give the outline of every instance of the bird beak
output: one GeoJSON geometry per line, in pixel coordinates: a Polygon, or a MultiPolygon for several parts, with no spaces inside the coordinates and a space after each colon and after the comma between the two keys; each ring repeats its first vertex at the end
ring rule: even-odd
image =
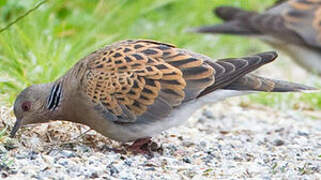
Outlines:
{"type": "Polygon", "coordinates": [[[12,130],[11,129],[10,137],[13,138],[14,138],[15,135],[18,130],[21,126],[22,124],[22,120],[18,119],[17,119],[15,124],[12,130]]]}

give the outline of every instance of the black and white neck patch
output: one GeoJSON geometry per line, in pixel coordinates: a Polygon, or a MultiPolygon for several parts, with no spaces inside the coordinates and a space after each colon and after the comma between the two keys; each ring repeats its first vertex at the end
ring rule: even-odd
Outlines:
{"type": "Polygon", "coordinates": [[[62,97],[62,92],[63,86],[62,88],[62,83],[61,81],[56,83],[52,86],[52,88],[48,97],[47,104],[47,109],[51,110],[49,111],[54,111],[60,104],[62,97]]]}

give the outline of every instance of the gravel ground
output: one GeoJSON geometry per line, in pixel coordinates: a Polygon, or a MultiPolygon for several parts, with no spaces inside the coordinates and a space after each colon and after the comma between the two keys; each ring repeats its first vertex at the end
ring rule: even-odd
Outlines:
{"type": "MultiPolygon", "coordinates": [[[[110,147],[121,148],[120,144],[103,137],[91,130],[85,135],[75,138],[88,129],[84,126],[63,122],[56,122],[24,128],[18,134],[18,139],[11,139],[3,137],[0,141],[0,149],[1,163],[0,168],[1,178],[12,179],[18,178],[31,179],[86,179],[90,178],[109,179],[213,179],[229,179],[248,178],[271,179],[277,178],[288,179],[321,179],[321,119],[312,119],[303,112],[288,111],[284,112],[259,106],[239,106],[238,98],[206,107],[197,112],[185,125],[171,129],[152,139],[162,147],[152,157],[143,155],[121,154],[110,151],[110,147]]],[[[13,125],[13,119],[7,108],[1,107],[1,122],[13,125]]]]}

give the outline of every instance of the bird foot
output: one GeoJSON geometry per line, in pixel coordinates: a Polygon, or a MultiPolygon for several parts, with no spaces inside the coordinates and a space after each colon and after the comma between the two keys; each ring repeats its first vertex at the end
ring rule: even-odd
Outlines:
{"type": "Polygon", "coordinates": [[[145,138],[139,139],[135,141],[130,145],[124,144],[125,149],[110,148],[105,147],[105,149],[107,148],[108,151],[111,151],[117,153],[123,154],[127,154],[127,152],[131,152],[136,155],[139,154],[148,155],[149,157],[153,157],[153,152],[157,152],[162,153],[163,151],[162,147],[157,145],[157,143],[153,142],[150,137],[147,138],[145,138]]]}
{"type": "Polygon", "coordinates": [[[133,144],[129,145],[125,145],[126,149],[134,154],[142,154],[146,155],[153,156],[153,152],[158,151],[159,149],[158,145],[150,139],[152,138],[150,137],[146,138],[144,138],[136,140],[133,144]]]}

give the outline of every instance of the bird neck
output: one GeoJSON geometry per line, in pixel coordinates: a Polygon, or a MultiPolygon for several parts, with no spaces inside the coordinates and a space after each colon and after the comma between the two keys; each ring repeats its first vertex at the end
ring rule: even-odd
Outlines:
{"type": "Polygon", "coordinates": [[[47,120],[60,120],[62,117],[62,107],[64,95],[64,91],[63,82],[62,80],[57,80],[57,81],[50,83],[44,84],[39,87],[41,87],[41,91],[43,94],[43,108],[46,115],[45,114],[47,120]]]}
{"type": "Polygon", "coordinates": [[[46,108],[48,112],[51,119],[49,120],[62,120],[75,122],[79,122],[81,119],[81,115],[79,118],[79,113],[83,111],[79,110],[83,106],[79,105],[82,104],[81,97],[81,93],[75,89],[77,89],[77,84],[74,79],[70,78],[70,77],[65,75],[56,81],[52,83],[49,83],[49,91],[47,95],[47,100],[45,108],[46,108]]]}

